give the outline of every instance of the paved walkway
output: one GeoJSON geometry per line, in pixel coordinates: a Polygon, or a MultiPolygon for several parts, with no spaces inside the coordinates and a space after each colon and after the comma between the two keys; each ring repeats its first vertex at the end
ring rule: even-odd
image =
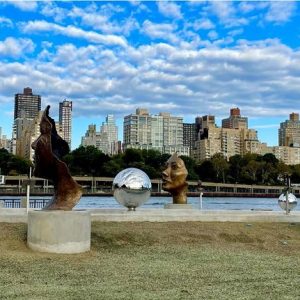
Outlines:
{"type": "MultiPolygon", "coordinates": [[[[165,222],[176,221],[185,222],[189,221],[218,222],[288,222],[300,222],[300,211],[292,211],[290,214],[286,215],[284,211],[263,211],[227,210],[218,211],[214,210],[184,209],[144,209],[140,208],[135,211],[128,211],[125,209],[96,209],[88,210],[91,214],[92,221],[112,222],[165,222]]],[[[26,209],[0,208],[0,222],[19,223],[17,222],[27,223],[27,216],[26,209]]]]}

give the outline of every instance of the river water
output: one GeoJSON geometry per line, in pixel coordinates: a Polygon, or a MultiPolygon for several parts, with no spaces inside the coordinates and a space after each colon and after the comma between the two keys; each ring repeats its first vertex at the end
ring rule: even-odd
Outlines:
{"type": "MultiPolygon", "coordinates": [[[[202,197],[202,210],[241,210],[274,211],[282,211],[278,204],[278,199],[274,198],[251,198],[229,197],[202,197]]],[[[109,196],[107,197],[82,197],[80,201],[76,206],[75,209],[83,209],[87,208],[91,209],[108,208],[123,208],[115,199],[114,197],[109,196]]],[[[149,208],[153,209],[158,208],[163,208],[165,204],[172,203],[172,197],[151,197],[145,204],[140,207],[145,208],[149,208]]],[[[200,197],[188,197],[188,204],[192,204],[196,208],[200,209],[200,197]]],[[[0,200],[3,199],[15,199],[19,200],[21,197],[0,196],[0,200]]],[[[52,197],[37,197],[31,196],[30,200],[50,199],[52,197]]],[[[299,202],[297,206],[294,210],[300,210],[300,205],[299,202]]]]}
{"type": "MultiPolygon", "coordinates": [[[[278,204],[278,199],[274,198],[248,198],[226,197],[202,197],[202,209],[205,210],[261,210],[282,211],[278,204]]],[[[75,208],[123,208],[113,197],[82,197],[82,198],[75,208]]],[[[163,208],[165,204],[172,203],[172,197],[151,197],[145,204],[140,207],[145,208],[163,208]]],[[[192,204],[196,208],[200,208],[200,198],[196,197],[188,197],[188,204],[192,204]]],[[[300,204],[293,210],[300,210],[300,204]]]]}

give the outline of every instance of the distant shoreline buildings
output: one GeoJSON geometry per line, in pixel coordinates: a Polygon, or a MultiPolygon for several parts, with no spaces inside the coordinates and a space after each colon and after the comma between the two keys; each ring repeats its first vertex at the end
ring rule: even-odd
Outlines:
{"type": "MultiPolygon", "coordinates": [[[[98,132],[95,124],[89,124],[86,133],[81,139],[81,146],[93,145],[107,155],[115,155],[127,149],[151,149],[170,154],[176,152],[180,155],[190,156],[198,162],[210,158],[217,153],[222,153],[226,160],[235,155],[244,155],[248,153],[264,154],[271,153],[278,159],[289,165],[300,164],[300,128],[299,113],[290,113],[289,119],[281,123],[278,130],[278,146],[268,146],[258,140],[257,130],[248,128],[248,118],[241,115],[240,108],[231,108],[229,117],[222,120],[222,124],[219,128],[215,122],[215,116],[211,115],[197,116],[194,123],[184,123],[182,116],[173,116],[168,112],[161,112],[157,115],[151,115],[146,108],[137,108],[135,112],[124,117],[123,124],[123,144],[118,139],[118,129],[113,115],[107,115],[98,132]]],[[[8,150],[12,153],[31,160],[34,156],[30,145],[39,135],[39,125],[41,117],[41,96],[33,94],[32,89],[26,86],[22,93],[15,94],[14,120],[11,140],[3,135],[0,126],[0,147],[8,150]]],[[[59,103],[59,120],[56,124],[59,135],[66,140],[71,148],[72,116],[73,102],[66,99],[59,103]]]]}

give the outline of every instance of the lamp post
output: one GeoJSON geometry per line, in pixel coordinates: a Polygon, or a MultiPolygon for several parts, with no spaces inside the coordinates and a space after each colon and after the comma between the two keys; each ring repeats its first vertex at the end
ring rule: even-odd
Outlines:
{"type": "Polygon", "coordinates": [[[198,182],[199,198],[199,207],[201,211],[202,209],[202,201],[203,203],[202,199],[203,193],[202,182],[200,179],[198,182]]]}
{"type": "Polygon", "coordinates": [[[287,186],[286,193],[286,203],[285,208],[287,216],[289,213],[289,194],[291,189],[291,185],[290,178],[289,174],[286,174],[285,177],[285,181],[287,186]]]}
{"type": "Polygon", "coordinates": [[[30,167],[29,174],[29,179],[27,183],[26,198],[26,212],[28,213],[29,208],[30,204],[29,198],[30,194],[30,189],[31,179],[32,171],[32,167],[30,167]]]}

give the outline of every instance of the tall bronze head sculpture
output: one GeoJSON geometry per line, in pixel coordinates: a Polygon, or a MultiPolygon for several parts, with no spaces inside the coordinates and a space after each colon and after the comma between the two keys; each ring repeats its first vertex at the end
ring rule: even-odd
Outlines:
{"type": "Polygon", "coordinates": [[[49,115],[50,106],[48,105],[43,113],[40,124],[40,135],[31,145],[35,152],[34,173],[33,171],[34,176],[47,179],[52,181],[54,186],[54,194],[51,200],[44,209],[49,210],[71,210],[79,201],[82,194],[82,190],[79,184],[74,180],[70,174],[67,165],[60,159],[69,152],[69,147],[66,141],[63,140],[57,133],[54,120],[49,115]]]}
{"type": "Polygon", "coordinates": [[[186,179],[188,172],[186,168],[183,160],[177,156],[177,153],[174,153],[168,160],[166,163],[166,167],[162,174],[162,186],[163,190],[170,192],[173,198],[173,204],[187,204],[187,199],[186,194],[188,185],[186,179]]]}

